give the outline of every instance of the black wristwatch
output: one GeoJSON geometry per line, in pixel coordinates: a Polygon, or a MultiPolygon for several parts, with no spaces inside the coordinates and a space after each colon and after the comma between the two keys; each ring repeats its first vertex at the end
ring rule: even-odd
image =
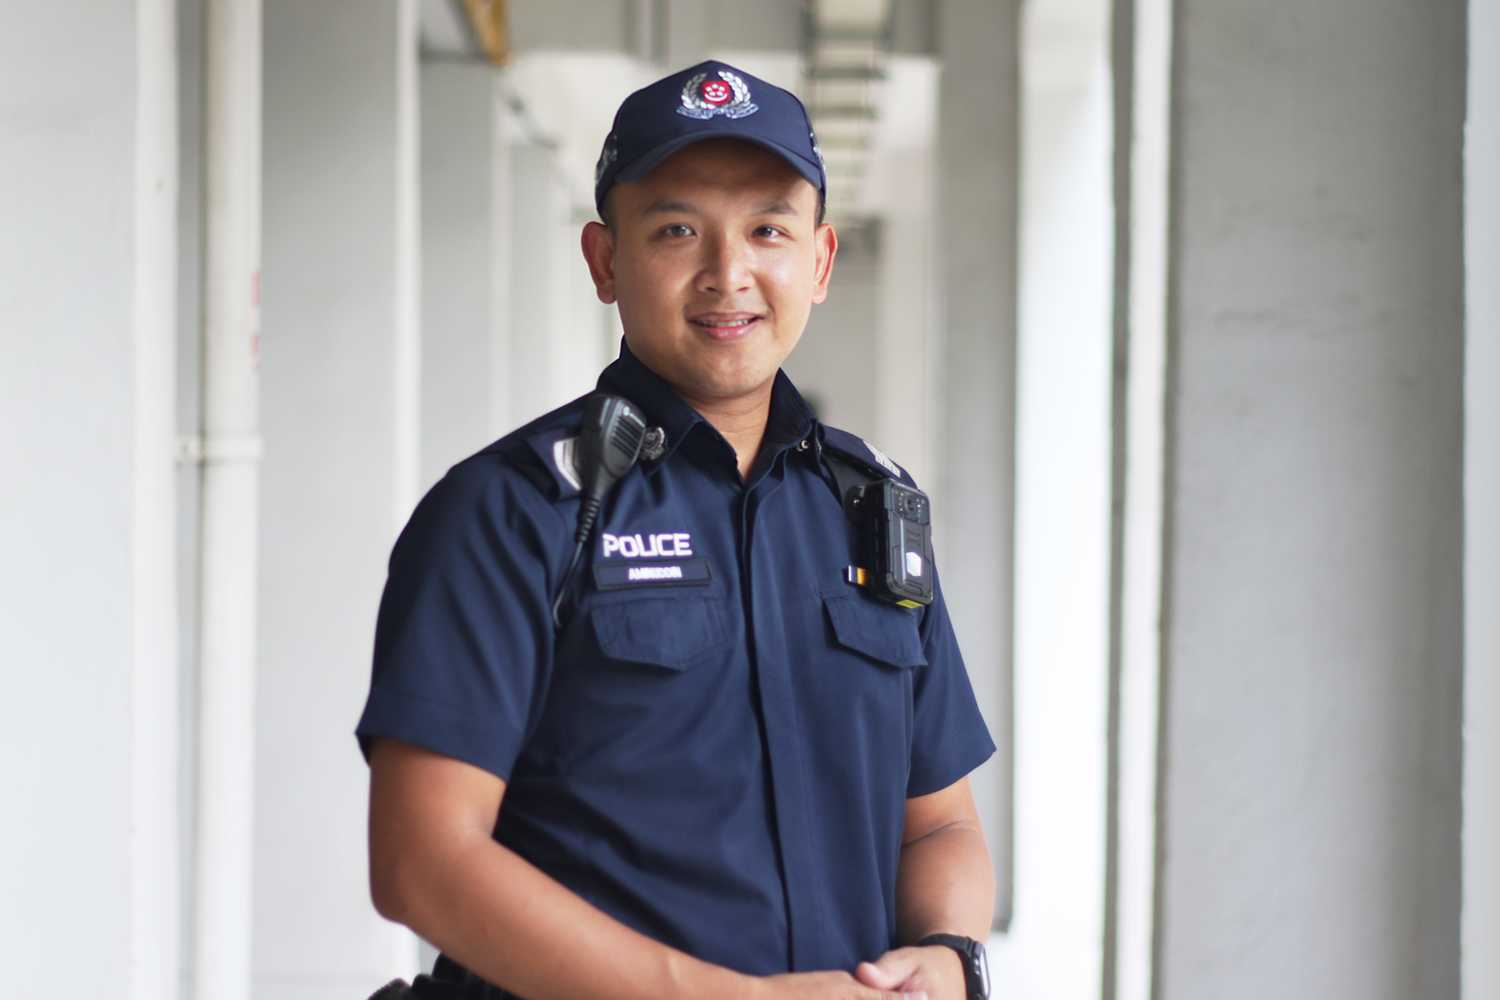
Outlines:
{"type": "Polygon", "coordinates": [[[952,949],[959,955],[964,972],[967,1000],[989,1000],[990,986],[987,962],[984,946],[979,941],[963,936],[939,933],[926,936],[917,942],[917,946],[944,946],[952,949]]]}

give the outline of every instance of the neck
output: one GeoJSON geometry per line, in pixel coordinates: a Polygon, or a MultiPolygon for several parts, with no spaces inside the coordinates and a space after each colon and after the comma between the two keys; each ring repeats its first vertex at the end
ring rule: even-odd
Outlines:
{"type": "Polygon", "coordinates": [[[750,394],[730,400],[701,400],[684,395],[684,399],[735,449],[740,479],[747,479],[762,444],[768,422],[773,379],[750,394]]]}

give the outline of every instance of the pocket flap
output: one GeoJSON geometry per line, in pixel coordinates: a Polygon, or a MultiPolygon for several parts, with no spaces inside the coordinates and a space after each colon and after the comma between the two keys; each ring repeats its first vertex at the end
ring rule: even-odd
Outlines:
{"type": "Polygon", "coordinates": [[[905,668],[927,665],[918,630],[916,613],[906,609],[878,604],[872,599],[856,595],[824,595],[824,605],[839,644],[885,664],[905,668]]]}
{"type": "Polygon", "coordinates": [[[727,637],[716,599],[669,597],[652,597],[597,604],[589,614],[600,649],[608,658],[661,666],[682,671],[727,637]]]}

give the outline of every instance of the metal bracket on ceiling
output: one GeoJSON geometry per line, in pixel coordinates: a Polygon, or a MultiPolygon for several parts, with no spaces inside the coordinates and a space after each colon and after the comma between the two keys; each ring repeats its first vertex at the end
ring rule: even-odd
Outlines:
{"type": "Polygon", "coordinates": [[[510,38],[507,0],[463,0],[463,6],[470,26],[486,57],[497,66],[504,66],[510,59],[510,38]]]}
{"type": "Polygon", "coordinates": [[[871,153],[872,137],[880,117],[880,106],[893,27],[892,0],[811,0],[805,18],[805,71],[804,94],[828,175],[828,213],[846,229],[861,225],[860,188],[871,153]]]}

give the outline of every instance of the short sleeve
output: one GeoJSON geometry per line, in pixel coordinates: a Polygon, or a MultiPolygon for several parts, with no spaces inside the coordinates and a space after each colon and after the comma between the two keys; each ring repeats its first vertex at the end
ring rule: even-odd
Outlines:
{"type": "Polygon", "coordinates": [[[555,552],[567,526],[533,486],[495,455],[482,453],[454,467],[420,502],[393,548],[377,620],[370,692],[355,733],[367,761],[373,739],[386,736],[467,762],[507,779],[544,701],[552,663],[551,594],[560,570],[555,552]]]}
{"type": "Polygon", "coordinates": [[[927,608],[920,628],[927,666],[914,672],[914,724],[907,798],[913,798],[942,790],[974,770],[994,753],[995,746],[982,717],[956,639],[942,593],[940,581],[935,581],[934,601],[927,608]]]}

